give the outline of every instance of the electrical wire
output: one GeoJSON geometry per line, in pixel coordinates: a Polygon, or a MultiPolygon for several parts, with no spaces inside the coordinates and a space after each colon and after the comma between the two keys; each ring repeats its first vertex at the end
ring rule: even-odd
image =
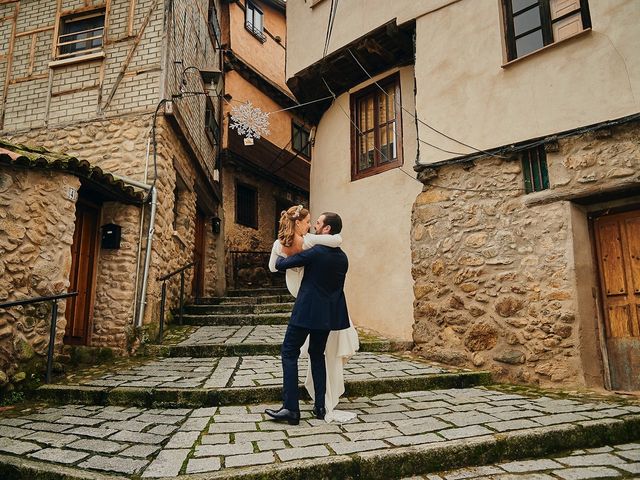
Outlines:
{"type": "Polygon", "coordinates": [[[326,35],[325,38],[325,44],[323,52],[323,58],[325,57],[328,51],[329,46],[333,28],[333,26],[337,9],[338,0],[332,0],[331,3],[329,16],[326,35]]]}
{"type": "MultiPolygon", "coordinates": [[[[490,156],[504,159],[506,157],[499,156],[473,146],[468,144],[448,135],[425,122],[402,105],[401,100],[396,98],[395,103],[404,111],[421,124],[442,136],[459,144],[476,151],[490,156]]],[[[352,51],[348,49],[349,52],[358,65],[369,78],[374,79],[371,75],[356,57],[352,51]]],[[[450,152],[430,144],[420,139],[417,139],[420,141],[445,152],[461,155],[468,155],[460,153],[450,152]]],[[[373,83],[386,95],[390,98],[389,94],[383,89],[377,81],[373,83]]]]}
{"type": "MultiPolygon", "coordinates": [[[[333,92],[324,78],[322,80],[327,88],[331,93],[333,97],[334,102],[348,119],[352,126],[355,128],[359,135],[363,134],[362,130],[358,126],[352,119],[351,117],[338,102],[337,98],[333,92]]],[[[389,160],[386,154],[384,153],[374,144],[373,147],[382,157],[385,162],[389,160]]],[[[405,171],[400,167],[396,168],[406,175],[414,180],[421,182],[417,178],[405,171]]]]}

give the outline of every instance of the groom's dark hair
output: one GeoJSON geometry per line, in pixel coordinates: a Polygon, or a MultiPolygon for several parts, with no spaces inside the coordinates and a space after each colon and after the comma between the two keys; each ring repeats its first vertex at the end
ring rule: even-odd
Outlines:
{"type": "Polygon", "coordinates": [[[330,234],[339,234],[342,229],[342,220],[340,216],[336,213],[330,212],[325,212],[321,214],[324,216],[324,225],[330,225],[330,234]]]}

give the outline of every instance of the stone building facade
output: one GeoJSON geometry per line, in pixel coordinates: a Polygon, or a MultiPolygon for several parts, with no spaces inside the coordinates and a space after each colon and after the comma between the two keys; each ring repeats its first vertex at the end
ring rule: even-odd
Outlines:
{"type": "MultiPolygon", "coordinates": [[[[223,242],[213,226],[223,216],[218,171],[221,84],[215,85],[216,72],[221,70],[219,18],[220,2],[210,0],[164,2],[159,0],[117,1],[101,0],[13,1],[0,4],[0,32],[7,40],[0,47],[0,135],[10,141],[70,155],[144,187],[145,205],[123,205],[79,184],[78,201],[90,204],[98,227],[113,224],[121,227],[120,249],[98,248],[88,291],[89,312],[85,317],[85,332],[71,343],[111,347],[123,352],[136,347],[137,326],[158,323],[161,285],[156,278],[193,261],[197,264],[186,274],[186,291],[189,296],[213,295],[224,290],[223,242]],[[157,212],[152,234],[150,263],[145,299],[141,299],[151,209],[149,187],[157,190],[157,212]]],[[[59,274],[51,277],[50,286],[21,283],[19,275],[2,275],[11,287],[1,291],[0,302],[41,295],[45,291],[64,290],[70,286],[70,264],[66,259],[59,274]]],[[[79,212],[70,203],[59,225],[78,224],[79,212]]],[[[177,303],[178,276],[169,281],[169,308],[177,303]]],[[[45,209],[29,212],[29,221],[44,221],[45,209]]],[[[65,326],[69,314],[59,310],[59,325],[65,326]]],[[[15,369],[15,363],[2,362],[1,369],[15,369]]],[[[0,218],[6,217],[5,205],[0,210],[0,218]]],[[[40,346],[42,337],[29,342],[40,346]]],[[[63,175],[50,181],[65,182],[63,175]]],[[[73,238],[74,228],[64,230],[73,238]]],[[[73,336],[67,327],[65,339],[73,336]]],[[[53,249],[67,249],[66,243],[53,249]]],[[[11,343],[10,335],[1,341],[11,343]]]]}
{"type": "Polygon", "coordinates": [[[425,185],[413,208],[412,248],[416,322],[414,330],[416,350],[427,358],[448,364],[491,369],[500,379],[553,386],[567,382],[594,385],[605,385],[606,346],[597,340],[606,334],[595,297],[599,288],[597,263],[594,257],[595,247],[591,241],[594,218],[606,212],[616,212],[640,204],[640,120],[572,136],[546,143],[550,189],[526,195],[520,186],[523,173],[519,155],[503,158],[484,157],[424,171],[421,175],[425,185]]]}
{"type": "Polygon", "coordinates": [[[311,102],[329,91],[334,98],[313,108],[318,125],[311,176],[312,202],[341,206],[345,219],[345,249],[353,251],[347,289],[353,322],[393,335],[412,336],[418,353],[438,362],[493,371],[497,379],[546,385],[573,385],[625,390],[640,390],[640,229],[638,126],[640,79],[639,31],[640,3],[627,0],[532,0],[516,1],[433,0],[422,2],[373,0],[352,5],[333,15],[331,1],[288,4],[287,83],[300,102],[311,102]]]}
{"type": "Polygon", "coordinates": [[[309,195],[309,175],[311,160],[311,125],[305,118],[284,80],[286,45],[285,1],[245,1],[238,2],[224,2],[222,9],[222,35],[225,46],[225,99],[223,106],[223,148],[221,158],[221,178],[225,220],[224,231],[226,251],[227,280],[230,287],[266,286],[282,281],[282,276],[268,274],[267,266],[268,256],[277,234],[277,224],[281,210],[300,203],[308,207],[309,195]],[[269,132],[249,145],[244,144],[244,138],[230,128],[232,109],[247,101],[269,115],[269,132]]]}

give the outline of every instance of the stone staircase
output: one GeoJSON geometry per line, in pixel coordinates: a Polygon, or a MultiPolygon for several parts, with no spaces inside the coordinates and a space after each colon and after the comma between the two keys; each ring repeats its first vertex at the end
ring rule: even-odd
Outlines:
{"type": "MultiPolygon", "coordinates": [[[[312,419],[310,402],[303,402],[301,425],[294,427],[275,423],[265,418],[264,409],[280,406],[281,384],[280,347],[294,299],[281,289],[233,290],[226,297],[202,299],[185,309],[184,325],[170,327],[161,345],[147,345],[142,357],[119,359],[112,365],[75,372],[55,384],[38,389],[39,406],[0,413],[0,478],[93,479],[136,478],[231,479],[300,479],[317,478],[400,479],[421,474],[434,479],[473,478],[460,470],[448,475],[444,470],[476,467],[475,472],[509,472],[512,466],[491,467],[492,463],[547,456],[570,449],[595,448],[640,439],[640,405],[614,398],[582,395],[572,396],[492,385],[489,373],[447,368],[411,356],[409,343],[385,339],[361,332],[361,351],[345,366],[346,394],[338,408],[355,412],[358,419],[342,426],[312,419]]],[[[571,464],[565,461],[529,465],[556,465],[547,472],[531,470],[534,479],[565,478],[550,471],[560,465],[571,471],[571,464]]],[[[633,447],[620,447],[617,459],[627,458],[633,447]]],[[[306,359],[300,365],[302,381],[306,359]]],[[[622,477],[627,470],[616,470],[622,477]]]]}

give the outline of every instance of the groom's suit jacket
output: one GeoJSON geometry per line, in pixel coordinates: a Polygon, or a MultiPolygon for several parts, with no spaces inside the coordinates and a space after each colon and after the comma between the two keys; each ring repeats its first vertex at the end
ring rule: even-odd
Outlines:
{"type": "Polygon", "coordinates": [[[350,326],[345,296],[343,291],[348,265],[347,255],[339,248],[317,245],[312,248],[287,258],[279,258],[275,265],[280,270],[297,267],[305,267],[304,274],[289,323],[296,326],[310,329],[323,330],[342,330],[350,326]]]}

